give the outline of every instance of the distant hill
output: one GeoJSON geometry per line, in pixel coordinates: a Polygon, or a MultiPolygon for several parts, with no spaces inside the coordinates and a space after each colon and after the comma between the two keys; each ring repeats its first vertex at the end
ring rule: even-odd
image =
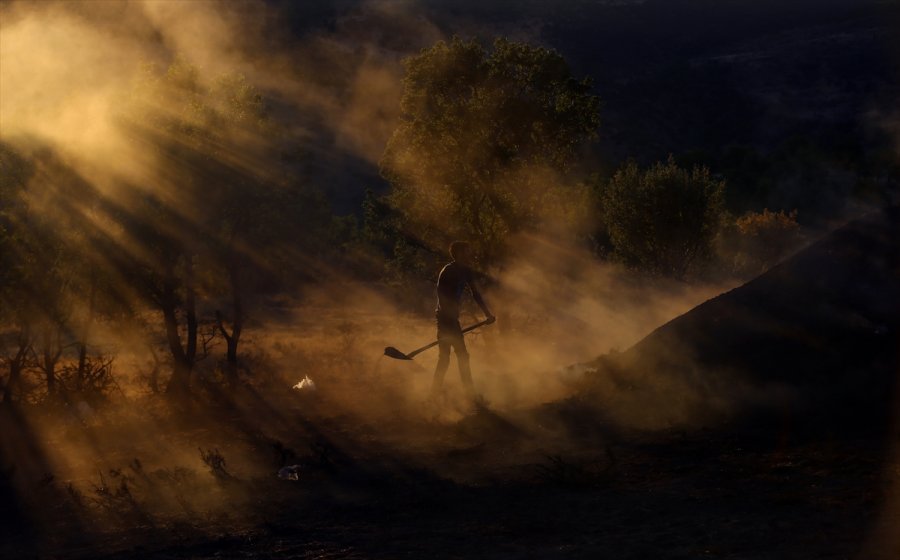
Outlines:
{"type": "Polygon", "coordinates": [[[590,378],[600,405],[621,420],[645,427],[718,423],[761,414],[808,428],[850,426],[885,427],[900,408],[900,269],[900,209],[894,207],[849,223],[753,281],[710,300],[666,324],[623,353],[604,356],[591,365],[597,370],[590,378]]]}
{"type": "MultiPolygon", "coordinates": [[[[671,152],[684,164],[704,163],[729,180],[728,202],[732,211],[799,208],[801,223],[810,224],[832,218],[848,199],[867,196],[899,181],[893,139],[885,125],[900,94],[900,2],[879,0],[571,0],[557,3],[540,0],[426,0],[402,5],[414,16],[401,26],[363,0],[336,0],[314,3],[265,0],[283,13],[280,22],[298,39],[311,34],[366,29],[365,37],[400,58],[423,47],[415,22],[427,21],[445,35],[476,36],[487,42],[500,35],[546,45],[562,52],[577,75],[591,75],[603,103],[600,142],[591,151],[590,166],[604,175],[629,157],[645,162],[663,159],[671,152]]],[[[387,189],[373,165],[337,150],[311,169],[310,179],[328,185],[333,201],[342,212],[357,211],[364,188],[387,189]]],[[[325,134],[311,141],[332,150],[334,142],[325,134]]]]}

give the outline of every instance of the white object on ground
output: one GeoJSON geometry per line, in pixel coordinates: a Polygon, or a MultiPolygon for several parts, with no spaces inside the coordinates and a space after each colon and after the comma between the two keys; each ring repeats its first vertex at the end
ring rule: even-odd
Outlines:
{"type": "Polygon", "coordinates": [[[316,391],[316,385],[308,376],[304,376],[302,380],[292,387],[294,389],[304,391],[316,391]]]}
{"type": "Polygon", "coordinates": [[[278,477],[285,480],[299,480],[299,473],[301,469],[301,465],[294,465],[286,466],[281,468],[278,472],[278,477]]]}

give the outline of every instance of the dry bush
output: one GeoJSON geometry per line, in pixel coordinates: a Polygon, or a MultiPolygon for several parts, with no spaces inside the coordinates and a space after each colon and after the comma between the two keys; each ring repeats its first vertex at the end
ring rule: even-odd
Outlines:
{"type": "Polygon", "coordinates": [[[200,455],[203,462],[209,469],[210,473],[218,480],[222,481],[231,479],[234,477],[226,470],[226,460],[217,448],[205,450],[199,448],[200,455]]]}
{"type": "Polygon", "coordinates": [[[149,518],[132,492],[131,485],[134,481],[131,476],[118,469],[109,469],[108,474],[110,481],[105,477],[102,470],[99,474],[99,484],[94,484],[92,501],[107,517],[110,521],[126,526],[130,526],[137,522],[149,523],[149,518]]]}
{"type": "Polygon", "coordinates": [[[115,356],[99,353],[87,356],[81,369],[78,362],[68,362],[62,365],[59,376],[59,382],[68,394],[78,394],[87,400],[95,403],[105,399],[112,393],[120,390],[113,374],[115,360],[115,356]]]}
{"type": "Polygon", "coordinates": [[[800,245],[802,241],[801,229],[797,221],[797,210],[775,212],[765,209],[761,213],[749,212],[736,219],[723,235],[720,249],[721,257],[734,274],[741,276],[753,276],[763,273],[783,259],[800,245]]]}

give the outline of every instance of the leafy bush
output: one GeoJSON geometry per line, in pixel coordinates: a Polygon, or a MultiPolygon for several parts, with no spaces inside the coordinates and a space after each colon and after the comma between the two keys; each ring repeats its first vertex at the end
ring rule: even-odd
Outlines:
{"type": "Polygon", "coordinates": [[[655,275],[668,276],[683,279],[698,271],[712,259],[715,238],[720,229],[724,213],[723,197],[725,188],[724,181],[713,178],[707,168],[696,166],[690,170],[679,168],[671,156],[666,162],[659,162],[643,170],[635,162],[630,162],[616,172],[600,193],[601,210],[614,258],[633,268],[655,275]]]}

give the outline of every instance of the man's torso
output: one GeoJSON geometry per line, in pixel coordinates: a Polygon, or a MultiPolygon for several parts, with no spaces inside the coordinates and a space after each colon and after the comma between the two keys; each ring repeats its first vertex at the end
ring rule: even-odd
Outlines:
{"type": "Polygon", "coordinates": [[[462,294],[469,282],[470,272],[464,267],[458,263],[452,262],[444,267],[440,272],[437,284],[437,308],[436,312],[440,316],[457,319],[459,315],[462,294]]]}

